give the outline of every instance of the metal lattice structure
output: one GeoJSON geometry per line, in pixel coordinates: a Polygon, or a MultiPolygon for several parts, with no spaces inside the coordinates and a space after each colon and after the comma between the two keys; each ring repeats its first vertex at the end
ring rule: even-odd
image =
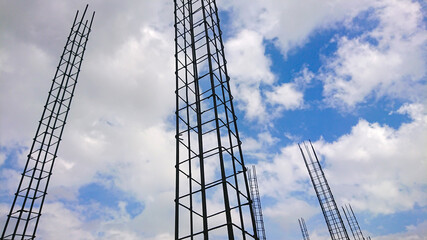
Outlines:
{"type": "Polygon", "coordinates": [[[348,234],[338,208],[335,201],[331,190],[322,169],[316,153],[310,141],[310,146],[309,148],[305,142],[302,143],[305,151],[305,154],[299,143],[299,147],[312,182],[315,191],[324,216],[329,232],[331,236],[332,240],[340,240],[342,239],[349,240],[348,234]]]}
{"type": "Polygon", "coordinates": [[[309,236],[305,222],[303,218],[299,219],[298,220],[299,224],[303,238],[303,240],[310,240],[309,236]]]}
{"type": "Polygon", "coordinates": [[[264,224],[262,210],[260,197],[259,193],[258,182],[257,178],[255,165],[252,165],[252,169],[248,169],[248,176],[250,188],[251,197],[253,201],[252,205],[254,212],[256,224],[256,229],[258,236],[260,240],[266,240],[266,237],[264,224]]]}
{"type": "Polygon", "coordinates": [[[215,0],[174,0],[175,24],[176,90],[176,166],[175,225],[175,239],[257,239],[256,226],[247,177],[235,115],[224,53],[224,49],[219,22],[218,11],[215,0]]]}
{"type": "Polygon", "coordinates": [[[342,209],[344,213],[353,236],[355,240],[365,240],[365,238],[364,238],[358,222],[352,208],[350,204],[346,205],[345,204],[345,209],[343,206],[342,209]]]}
{"type": "Polygon", "coordinates": [[[61,139],[79,74],[91,27],[95,12],[94,11],[90,20],[85,20],[85,15],[88,7],[87,5],[79,21],[78,18],[79,12],[76,13],[72,27],[58,65],[38,127],[30,149],[25,167],[23,172],[9,213],[4,228],[1,239],[34,239],[41,215],[44,201],[47,194],[48,186],[61,139]]]}

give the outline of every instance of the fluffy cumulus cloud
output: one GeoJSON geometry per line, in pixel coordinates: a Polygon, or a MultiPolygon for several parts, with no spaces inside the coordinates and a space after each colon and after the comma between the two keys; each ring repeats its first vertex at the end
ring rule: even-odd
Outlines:
{"type": "Polygon", "coordinates": [[[295,109],[301,107],[303,102],[303,93],[296,90],[295,88],[295,84],[291,83],[284,83],[279,86],[275,87],[273,92],[268,92],[267,97],[268,101],[273,104],[277,104],[281,106],[285,109],[295,109]]]}
{"type": "Polygon", "coordinates": [[[267,111],[261,90],[261,85],[270,85],[274,83],[275,77],[270,71],[271,61],[265,54],[265,47],[263,43],[262,35],[254,31],[248,30],[243,30],[230,40],[228,40],[225,46],[227,52],[228,66],[230,75],[233,79],[232,83],[233,85],[233,94],[237,100],[242,102],[241,106],[245,112],[248,119],[256,119],[263,121],[266,116],[267,111]]]}
{"type": "Polygon", "coordinates": [[[333,27],[339,22],[348,21],[360,13],[361,11],[369,9],[376,1],[358,0],[343,1],[331,0],[322,1],[308,0],[300,1],[294,0],[290,1],[272,0],[258,1],[252,0],[250,1],[239,0],[235,1],[220,1],[219,6],[233,13],[233,24],[236,29],[243,28],[247,28],[259,32],[267,39],[273,40],[282,51],[282,53],[286,55],[290,49],[304,45],[317,30],[333,27]]]}
{"type": "MultiPolygon", "coordinates": [[[[426,43],[427,39],[421,4],[417,1],[397,0],[359,1],[284,1],[269,0],[265,1],[221,1],[221,7],[232,13],[233,17],[232,23],[235,30],[243,28],[257,32],[266,40],[271,40],[282,50],[282,54],[286,57],[289,51],[304,45],[309,42],[312,36],[324,29],[332,29],[342,25],[350,31],[360,31],[360,25],[357,21],[358,17],[364,14],[368,16],[367,19],[377,25],[372,29],[354,37],[344,35],[337,38],[338,49],[332,58],[326,58],[325,63],[318,78],[324,82],[324,97],[331,107],[353,107],[369,98],[387,97],[419,101],[425,88],[426,43]]],[[[275,103],[280,103],[287,108],[292,108],[299,96],[295,96],[290,103],[283,97],[279,100],[271,93],[268,98],[275,103]]],[[[282,87],[276,86],[276,93],[293,88],[285,83],[282,87]]]]}
{"type": "Polygon", "coordinates": [[[238,107],[245,112],[247,119],[265,123],[277,117],[279,112],[283,110],[293,110],[303,107],[303,94],[299,85],[304,79],[309,81],[310,76],[305,67],[296,78],[291,80],[291,82],[277,83],[277,78],[271,71],[271,60],[265,53],[265,49],[264,38],[260,33],[253,30],[244,29],[235,36],[228,40],[226,44],[227,57],[229,65],[229,73],[233,80],[231,83],[233,88],[233,94],[240,103],[238,107]],[[295,81],[299,81],[298,85],[295,81]]]}
{"type": "MultiPolygon", "coordinates": [[[[425,173],[427,169],[427,152],[423,150],[427,143],[427,113],[424,105],[418,104],[405,104],[393,114],[407,114],[411,119],[409,123],[404,123],[397,129],[375,123],[371,123],[362,119],[352,128],[351,132],[342,136],[334,142],[327,142],[321,139],[313,143],[322,165],[338,205],[350,203],[356,211],[364,211],[376,214],[391,214],[412,209],[415,206],[427,206],[425,189],[427,185],[427,179],[425,173]]],[[[312,201],[315,197],[302,157],[297,145],[291,145],[281,149],[280,153],[273,157],[271,161],[265,161],[257,164],[257,169],[261,194],[266,199],[275,199],[277,204],[269,205],[265,210],[265,216],[281,223],[282,227],[291,229],[296,227],[287,214],[292,213],[293,216],[304,216],[309,219],[319,213],[317,201],[312,201]],[[294,199],[287,204],[282,203],[292,195],[294,199]],[[306,192],[309,196],[299,194],[297,192],[306,192]]],[[[322,225],[316,227],[314,231],[320,231],[322,225]]],[[[417,233],[418,237],[423,236],[417,233]]]]}
{"type": "Polygon", "coordinates": [[[426,221],[419,223],[419,224],[406,226],[406,231],[401,233],[386,235],[388,236],[381,236],[375,237],[375,239],[384,240],[389,240],[387,239],[394,240],[422,240],[426,239],[427,233],[427,222],[426,221]]]}
{"type": "Polygon", "coordinates": [[[341,202],[349,202],[358,209],[367,210],[373,213],[390,214],[411,209],[416,205],[421,206],[427,206],[425,189],[427,182],[425,174],[427,167],[427,152],[423,150],[427,143],[427,117],[425,107],[419,104],[414,105],[404,105],[398,112],[409,114],[413,120],[409,123],[404,123],[397,129],[375,123],[370,123],[362,119],[352,129],[350,133],[340,137],[336,142],[328,143],[320,141],[316,144],[320,155],[324,157],[327,168],[326,173],[341,202]]]}
{"type": "Polygon", "coordinates": [[[353,38],[344,36],[338,39],[338,48],[334,57],[328,60],[321,78],[324,82],[324,92],[327,102],[333,106],[344,107],[353,107],[357,104],[365,102],[369,98],[379,98],[383,97],[403,99],[413,101],[419,101],[426,97],[425,90],[427,57],[426,53],[427,33],[426,27],[423,21],[423,11],[420,2],[400,0],[383,0],[374,5],[373,10],[369,13],[371,20],[377,22],[377,26],[371,30],[353,38]]]}
{"type": "MultiPolygon", "coordinates": [[[[275,236],[284,236],[286,231],[300,232],[295,218],[302,216],[316,225],[310,232],[319,239],[328,239],[316,198],[297,144],[282,146],[284,134],[271,127],[284,111],[296,111],[310,104],[304,94],[314,81],[323,84],[323,96],[330,106],[354,106],[369,99],[385,97],[402,99],[407,102],[389,114],[405,115],[409,120],[395,128],[362,118],[333,141],[319,140],[314,143],[337,201],[341,204],[350,202],[356,211],[386,215],[426,206],[427,138],[427,115],[425,105],[421,104],[425,98],[426,34],[420,2],[397,0],[375,0],[323,1],[237,0],[217,2],[220,8],[231,13],[225,47],[236,106],[259,131],[242,130],[245,154],[257,164],[258,179],[266,222],[275,236]],[[318,72],[303,64],[290,79],[281,79],[272,70],[274,59],[266,54],[266,44],[272,41],[286,58],[289,52],[307,44],[320,30],[343,28],[350,32],[357,30],[361,13],[374,23],[370,29],[346,37],[341,31],[336,36],[337,50],[332,56],[325,56],[318,72]]],[[[173,119],[174,101],[174,82],[173,1],[132,1],[124,3],[107,3],[95,0],[89,9],[97,12],[60,150],[38,234],[41,239],[137,239],[156,240],[173,239],[175,135],[173,119]]],[[[4,223],[11,199],[16,188],[53,74],[76,9],[81,9],[86,5],[81,1],[50,1],[44,4],[12,2],[0,2],[0,31],[0,172],[0,226],[4,223]]],[[[425,222],[407,227],[407,231],[383,237],[383,239],[423,239],[425,222]]],[[[292,141],[306,136],[293,129],[287,129],[285,135],[292,141]]]]}
{"type": "MultiPolygon", "coordinates": [[[[172,234],[173,194],[174,131],[169,126],[168,121],[174,105],[173,88],[173,14],[172,3],[167,1],[135,2],[127,4],[111,4],[92,3],[88,9],[97,11],[70,113],[53,175],[45,208],[45,215],[39,233],[43,239],[54,239],[71,237],[75,239],[142,239],[170,239],[172,234]],[[94,184],[99,185],[102,190],[112,192],[112,202],[107,204],[95,196],[88,203],[82,200],[82,189],[92,190],[94,184]],[[135,202],[143,206],[143,211],[131,214],[126,206],[135,202]],[[143,230],[135,231],[140,224],[148,227],[143,230]]],[[[1,18],[8,25],[2,25],[0,52],[0,90],[1,102],[0,135],[1,199],[10,199],[19,180],[19,171],[14,168],[22,169],[34,130],[58,60],[76,10],[86,6],[83,2],[56,1],[51,4],[36,4],[32,7],[16,3],[2,3],[1,18]],[[46,14],[45,7],[54,9],[46,14]]],[[[2,223],[6,212],[2,210],[2,223]]]]}

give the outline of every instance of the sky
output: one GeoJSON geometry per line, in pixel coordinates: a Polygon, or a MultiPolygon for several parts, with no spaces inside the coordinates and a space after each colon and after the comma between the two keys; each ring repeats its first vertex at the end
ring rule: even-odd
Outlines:
{"type": "MultiPolygon", "coordinates": [[[[311,139],[338,206],[351,204],[364,235],[376,239],[427,239],[427,3],[414,0],[236,0],[232,1],[218,0],[226,55],[246,165],[256,165],[267,239],[302,239],[297,218],[305,219],[311,239],[329,239],[329,234],[300,152],[297,143],[311,139]]],[[[174,228],[175,100],[173,5],[172,0],[88,1],[47,0],[43,1],[0,1],[0,227],[5,223],[41,112],[76,10],[83,10],[87,2],[96,14],[67,123],[52,176],[36,239],[125,239],[164,240],[173,239],[174,228]]]]}

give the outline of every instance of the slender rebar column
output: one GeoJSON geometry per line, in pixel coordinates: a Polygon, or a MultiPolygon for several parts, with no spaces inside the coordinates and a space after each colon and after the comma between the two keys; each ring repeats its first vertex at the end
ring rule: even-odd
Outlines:
{"type": "Polygon", "coordinates": [[[335,201],[331,190],[325,176],[313,146],[310,141],[310,149],[305,142],[301,143],[304,147],[306,153],[305,155],[302,147],[298,144],[306,166],[308,171],[325,219],[329,232],[331,236],[332,240],[340,240],[342,239],[349,240],[348,234],[338,208],[335,201]]]}
{"type": "Polygon", "coordinates": [[[266,240],[266,237],[264,224],[262,210],[260,197],[259,192],[258,183],[255,165],[252,165],[252,171],[250,168],[248,171],[248,176],[251,194],[251,197],[253,201],[252,205],[254,212],[256,224],[256,228],[258,236],[260,240],[266,240]]]}
{"type": "Polygon", "coordinates": [[[342,209],[344,213],[353,236],[355,240],[365,240],[365,238],[364,238],[358,222],[354,213],[352,209],[350,204],[346,205],[345,204],[345,209],[343,206],[342,209]]]}
{"type": "Polygon", "coordinates": [[[218,10],[215,0],[174,0],[175,28],[176,91],[176,174],[175,217],[175,239],[257,239],[256,226],[247,177],[236,120],[230,87],[218,14],[218,10]]]}
{"type": "Polygon", "coordinates": [[[88,6],[87,5],[79,21],[78,18],[79,12],[76,13],[72,27],[58,65],[47,99],[27,160],[21,179],[5,224],[1,239],[34,239],[39,222],[49,183],[61,139],[79,74],[91,27],[95,12],[89,20],[84,20],[88,6]]]}
{"type": "Polygon", "coordinates": [[[310,240],[309,236],[305,222],[303,218],[299,219],[298,220],[301,231],[302,232],[303,240],[310,240]]]}

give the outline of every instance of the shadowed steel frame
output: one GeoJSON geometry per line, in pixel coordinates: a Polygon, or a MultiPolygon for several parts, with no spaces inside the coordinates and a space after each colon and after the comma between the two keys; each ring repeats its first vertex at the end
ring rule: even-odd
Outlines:
{"type": "Polygon", "coordinates": [[[87,43],[95,12],[91,16],[90,20],[84,20],[88,6],[87,5],[81,17],[78,21],[79,11],[76,12],[72,27],[68,37],[56,71],[40,121],[28,155],[27,161],[18,186],[18,189],[16,193],[2,233],[1,239],[35,239],[40,218],[54,164],[70,107],[87,43]]]}
{"type": "Polygon", "coordinates": [[[305,155],[303,149],[300,144],[298,144],[305,163],[306,167],[308,171],[314,188],[324,216],[329,232],[331,236],[332,240],[340,240],[342,239],[349,240],[348,234],[338,208],[335,201],[331,190],[325,176],[318,159],[317,155],[310,140],[310,146],[309,148],[305,142],[302,143],[303,147],[304,145],[305,155]]]}
{"type": "Polygon", "coordinates": [[[266,240],[266,237],[264,224],[262,210],[260,197],[258,183],[255,165],[252,165],[252,169],[248,169],[248,175],[249,183],[250,187],[251,197],[253,201],[252,205],[254,212],[256,224],[256,228],[258,236],[260,240],[266,240]]]}
{"type": "Polygon", "coordinates": [[[345,204],[345,209],[343,206],[342,209],[344,213],[353,236],[355,240],[365,240],[365,238],[364,238],[358,222],[350,204],[346,205],[345,204]]]}
{"type": "Polygon", "coordinates": [[[224,49],[219,22],[218,9],[214,0],[174,0],[175,25],[176,91],[176,166],[175,221],[175,239],[258,239],[247,177],[235,115],[224,53],[224,49]]]}
{"type": "Polygon", "coordinates": [[[303,240],[310,240],[309,236],[305,222],[303,218],[299,219],[298,220],[299,224],[303,238],[303,240]]]}

